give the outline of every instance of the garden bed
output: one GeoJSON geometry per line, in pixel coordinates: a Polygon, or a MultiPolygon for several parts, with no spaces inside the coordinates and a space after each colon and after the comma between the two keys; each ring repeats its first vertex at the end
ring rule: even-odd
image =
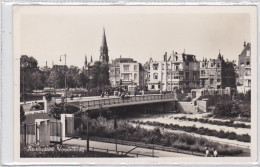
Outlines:
{"type": "Polygon", "coordinates": [[[140,121],[129,121],[132,123],[138,124],[155,126],[163,128],[165,128],[173,130],[181,130],[187,132],[194,133],[202,135],[213,136],[221,138],[226,138],[232,140],[236,140],[244,142],[249,142],[251,141],[251,137],[247,134],[238,135],[234,132],[225,132],[221,130],[221,131],[212,130],[207,128],[202,127],[198,128],[195,126],[180,126],[176,124],[168,124],[156,122],[154,121],[155,122],[146,121],[148,122],[140,121]]]}

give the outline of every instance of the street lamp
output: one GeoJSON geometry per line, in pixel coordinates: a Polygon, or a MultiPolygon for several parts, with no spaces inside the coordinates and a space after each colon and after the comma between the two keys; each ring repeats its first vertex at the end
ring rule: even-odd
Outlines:
{"type": "Polygon", "coordinates": [[[66,72],[65,68],[66,64],[66,54],[60,56],[60,61],[62,61],[61,58],[61,56],[64,56],[65,58],[65,64],[64,68],[65,78],[65,105],[67,102],[67,83],[66,72]]]}

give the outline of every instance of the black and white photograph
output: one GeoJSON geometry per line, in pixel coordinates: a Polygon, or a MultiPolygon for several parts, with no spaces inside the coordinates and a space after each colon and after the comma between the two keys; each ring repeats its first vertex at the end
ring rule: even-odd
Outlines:
{"type": "MultiPolygon", "coordinates": [[[[80,163],[89,162],[94,158],[106,158],[104,162],[121,161],[132,163],[144,161],[149,162],[179,162],[190,163],[189,159],[200,162],[248,162],[255,158],[257,150],[257,104],[254,100],[257,96],[257,11],[255,6],[83,6],[59,6],[15,5],[13,9],[14,73],[14,97],[15,157],[22,162],[38,161],[55,162],[55,159],[61,158],[62,162],[71,162],[75,159],[80,159],[80,163]]],[[[93,160],[98,163],[98,159],[93,160]]]]}

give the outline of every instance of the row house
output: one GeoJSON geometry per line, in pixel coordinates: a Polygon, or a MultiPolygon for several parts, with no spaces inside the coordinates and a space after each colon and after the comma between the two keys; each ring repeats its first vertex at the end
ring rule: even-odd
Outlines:
{"type": "Polygon", "coordinates": [[[109,75],[110,83],[112,87],[125,86],[126,89],[129,85],[135,85],[138,87],[142,89],[144,85],[144,71],[142,65],[136,61],[135,61],[131,58],[121,58],[121,57],[114,60],[112,60],[112,62],[109,67],[109,75]]]}
{"type": "Polygon", "coordinates": [[[177,52],[173,52],[169,57],[167,57],[167,53],[166,51],[163,61],[155,61],[150,62],[150,71],[149,69],[150,77],[148,83],[148,89],[151,90],[174,91],[172,90],[178,88],[184,89],[189,88],[198,88],[199,86],[199,63],[196,59],[195,55],[185,54],[186,53],[178,54],[177,52]]]}
{"type": "Polygon", "coordinates": [[[201,88],[212,89],[222,89],[228,87],[234,88],[236,85],[235,76],[235,69],[234,62],[225,61],[222,54],[221,56],[220,52],[217,59],[204,59],[204,57],[202,61],[200,61],[200,86],[201,88]]]}
{"type": "Polygon", "coordinates": [[[238,57],[238,62],[237,71],[238,75],[237,82],[237,88],[239,92],[244,93],[251,89],[251,43],[248,43],[244,42],[244,47],[241,53],[238,57]]]}

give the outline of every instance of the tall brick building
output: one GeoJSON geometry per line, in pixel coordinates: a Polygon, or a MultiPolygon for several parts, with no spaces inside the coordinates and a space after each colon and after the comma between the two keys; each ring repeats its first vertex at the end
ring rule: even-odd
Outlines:
{"type": "Polygon", "coordinates": [[[217,58],[218,59],[204,59],[204,57],[202,61],[200,61],[200,87],[202,88],[211,89],[209,88],[216,89],[221,89],[228,87],[235,88],[236,84],[236,77],[235,73],[234,62],[225,61],[222,54],[221,56],[220,52],[217,58]]]}

